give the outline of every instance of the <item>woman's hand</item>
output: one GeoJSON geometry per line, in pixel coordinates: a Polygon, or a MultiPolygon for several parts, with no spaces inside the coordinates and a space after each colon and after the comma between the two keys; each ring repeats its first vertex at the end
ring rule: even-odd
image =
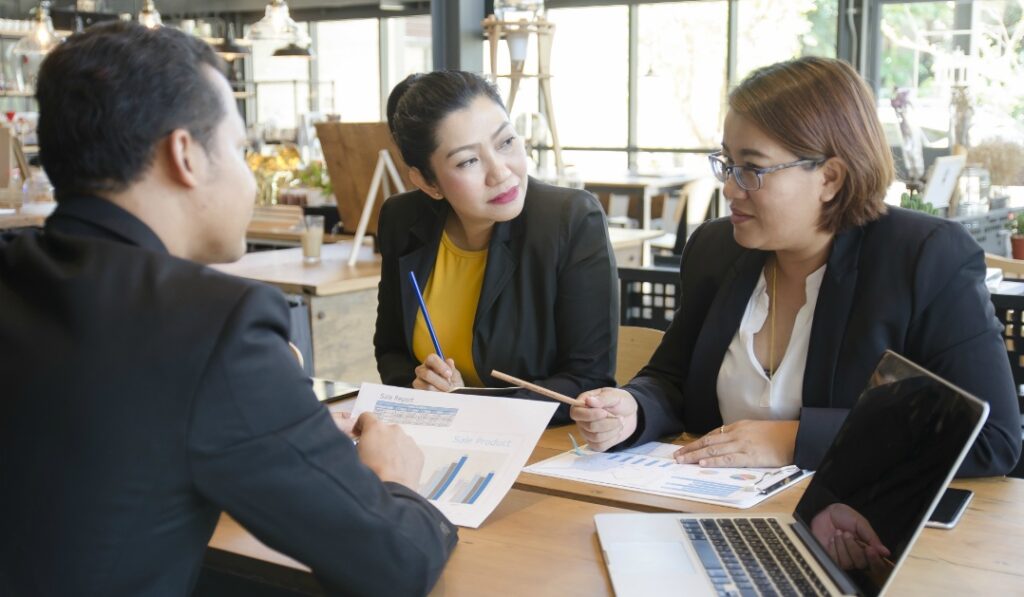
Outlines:
{"type": "Polygon", "coordinates": [[[449,358],[445,363],[437,354],[430,354],[423,363],[415,369],[416,377],[413,382],[413,388],[422,390],[446,392],[464,385],[461,375],[456,367],[453,359],[449,358]]]}
{"type": "Polygon", "coordinates": [[[885,559],[891,555],[890,550],[883,544],[866,518],[848,505],[840,503],[833,503],[821,511],[812,519],[811,526],[812,533],[825,548],[829,556],[844,570],[885,567],[885,559]]]}
{"type": "Polygon", "coordinates": [[[698,440],[688,443],[675,452],[676,461],[681,463],[696,464],[707,467],[779,467],[792,464],[794,459],[795,443],[799,421],[777,421],[743,420],[713,430],[698,440]]]}
{"type": "Polygon", "coordinates": [[[591,450],[601,452],[620,443],[631,436],[637,428],[637,412],[638,406],[633,396],[626,391],[615,388],[603,388],[598,390],[587,391],[579,395],[578,399],[585,402],[585,406],[575,406],[570,409],[570,417],[576,422],[581,434],[588,444],[591,450]]]}

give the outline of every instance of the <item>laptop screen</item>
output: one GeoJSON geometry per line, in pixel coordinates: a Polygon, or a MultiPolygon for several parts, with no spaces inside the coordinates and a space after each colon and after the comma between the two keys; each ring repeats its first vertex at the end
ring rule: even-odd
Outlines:
{"type": "Polygon", "coordinates": [[[850,412],[793,514],[804,524],[831,559],[841,568],[862,595],[876,596],[890,579],[955,471],[986,416],[989,406],[896,354],[887,351],[875,371],[866,389],[850,412]],[[849,535],[836,529],[854,530],[849,535]]]}

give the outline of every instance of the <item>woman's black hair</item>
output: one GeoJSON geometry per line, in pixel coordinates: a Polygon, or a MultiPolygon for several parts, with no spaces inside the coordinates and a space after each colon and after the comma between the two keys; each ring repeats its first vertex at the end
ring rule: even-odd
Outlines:
{"type": "Polygon", "coordinates": [[[427,181],[432,182],[436,179],[429,160],[439,144],[435,134],[440,123],[450,113],[465,108],[479,96],[486,96],[505,110],[504,104],[496,87],[479,75],[463,71],[444,70],[421,74],[411,75],[395,86],[388,98],[387,109],[387,118],[390,131],[407,165],[418,169],[427,181]]]}

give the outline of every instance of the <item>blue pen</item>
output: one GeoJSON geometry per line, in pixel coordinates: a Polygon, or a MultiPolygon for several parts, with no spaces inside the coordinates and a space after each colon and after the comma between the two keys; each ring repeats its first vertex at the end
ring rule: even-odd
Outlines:
{"type": "Polygon", "coordinates": [[[435,330],[433,326],[424,300],[414,272],[410,270],[409,275],[419,303],[423,318],[437,354],[446,364],[448,360],[445,358],[440,346],[435,330]]]}

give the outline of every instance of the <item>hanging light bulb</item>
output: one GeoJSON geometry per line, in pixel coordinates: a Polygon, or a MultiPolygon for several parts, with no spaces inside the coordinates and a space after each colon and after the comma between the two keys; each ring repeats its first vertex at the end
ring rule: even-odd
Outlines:
{"type": "Polygon", "coordinates": [[[138,15],[138,22],[145,27],[152,29],[162,26],[162,20],[159,12],[156,8],[153,0],[146,0],[144,6],[138,15]]]}
{"type": "Polygon", "coordinates": [[[289,10],[285,0],[271,0],[265,10],[265,16],[251,27],[246,37],[251,40],[274,40],[292,42],[296,42],[300,39],[298,35],[299,29],[297,23],[290,17],[289,10]]]}
{"type": "Polygon", "coordinates": [[[39,69],[43,60],[47,54],[63,41],[56,35],[49,13],[49,1],[42,1],[35,10],[35,14],[30,31],[15,44],[11,51],[16,58],[20,68],[16,71],[18,88],[25,92],[33,92],[39,69]]]}
{"type": "Polygon", "coordinates": [[[29,33],[23,37],[12,49],[13,54],[23,55],[36,54],[45,55],[54,48],[62,41],[56,34],[49,13],[49,1],[42,1],[35,10],[35,16],[29,33]]]}

